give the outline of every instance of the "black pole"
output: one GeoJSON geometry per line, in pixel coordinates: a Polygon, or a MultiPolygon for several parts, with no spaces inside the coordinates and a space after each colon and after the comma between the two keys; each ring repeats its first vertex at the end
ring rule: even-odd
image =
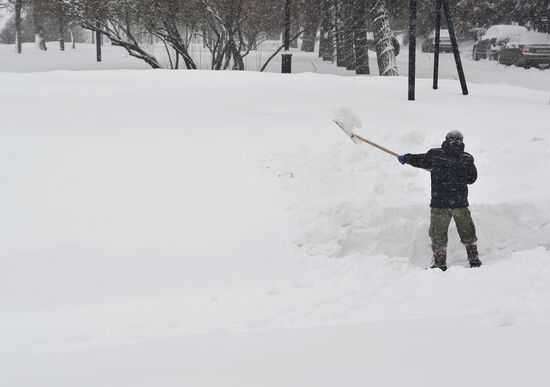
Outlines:
{"type": "Polygon", "coordinates": [[[417,4],[416,0],[410,0],[410,12],[409,35],[409,63],[408,86],[408,100],[415,101],[415,70],[416,48],[416,24],[417,8],[417,4]]]}
{"type": "Polygon", "coordinates": [[[438,89],[438,75],[439,63],[440,41],[441,15],[441,0],[436,0],[436,16],[435,37],[434,58],[433,81],[433,89],[438,89]]]}
{"type": "Polygon", "coordinates": [[[282,73],[291,73],[292,58],[292,54],[289,53],[290,47],[290,28],[291,20],[290,21],[291,14],[291,0],[286,0],[285,3],[284,14],[285,12],[284,29],[284,51],[285,51],[282,55],[282,73]]]}
{"type": "Polygon", "coordinates": [[[99,22],[96,22],[96,52],[97,62],[101,62],[102,60],[101,40],[100,24],[99,22]]]}
{"type": "Polygon", "coordinates": [[[442,2],[443,8],[447,22],[448,28],[453,49],[454,56],[459,77],[462,89],[463,95],[468,95],[468,91],[461,61],[454,29],[448,4],[448,0],[439,0],[442,2]]]}

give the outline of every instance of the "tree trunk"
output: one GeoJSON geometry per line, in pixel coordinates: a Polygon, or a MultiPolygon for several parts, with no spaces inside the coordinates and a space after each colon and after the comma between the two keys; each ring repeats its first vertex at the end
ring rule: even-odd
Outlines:
{"type": "Polygon", "coordinates": [[[364,0],[353,0],[354,36],[354,43],[356,63],[356,74],[370,74],[368,51],[366,17],[366,9],[364,0]]]}
{"type": "Polygon", "coordinates": [[[323,24],[320,26],[319,35],[319,48],[318,55],[319,57],[324,59],[324,55],[328,41],[328,31],[325,31],[323,24]]]}
{"type": "Polygon", "coordinates": [[[72,27],[69,31],[71,39],[71,45],[72,49],[75,49],[76,47],[75,39],[74,34],[72,29],[72,27]]]}
{"type": "Polygon", "coordinates": [[[243,71],[245,70],[245,66],[243,58],[235,43],[233,43],[233,61],[234,65],[233,66],[233,70],[238,70],[243,71]]]}
{"type": "Polygon", "coordinates": [[[257,51],[258,49],[258,35],[256,34],[250,34],[247,39],[250,51],[257,51]]]}
{"type": "Polygon", "coordinates": [[[339,0],[335,0],[334,25],[335,26],[334,31],[336,43],[336,61],[337,67],[345,67],[345,55],[343,27],[342,10],[342,5],[339,0]]]}
{"type": "Polygon", "coordinates": [[[32,6],[33,18],[35,34],[35,43],[38,49],[45,51],[47,50],[47,48],[44,33],[44,28],[42,22],[42,11],[40,5],[40,0],[33,0],[32,6]]]}
{"type": "Polygon", "coordinates": [[[226,48],[226,63],[224,67],[225,69],[229,68],[231,58],[233,58],[233,65],[232,70],[244,70],[244,63],[243,58],[241,54],[233,37],[231,37],[228,42],[226,48]]]}
{"type": "Polygon", "coordinates": [[[306,28],[304,32],[304,37],[302,42],[301,51],[308,52],[314,52],[315,50],[315,46],[317,30],[317,25],[314,25],[310,23],[306,25],[306,28]]]}
{"type": "MultiPolygon", "coordinates": [[[[300,31],[300,27],[295,20],[294,22],[291,22],[290,36],[294,36],[295,35],[300,31]]],[[[298,40],[293,40],[295,41],[290,42],[290,48],[293,48],[297,49],[298,47],[298,40]]]]}
{"type": "Polygon", "coordinates": [[[373,22],[374,36],[376,48],[379,74],[383,76],[397,76],[398,74],[391,34],[391,30],[389,22],[389,17],[385,0],[367,0],[373,22]]]}
{"type": "Polygon", "coordinates": [[[37,48],[43,51],[46,51],[47,49],[46,42],[44,36],[42,32],[36,32],[35,35],[35,43],[37,48]]]}
{"type": "Polygon", "coordinates": [[[102,40],[101,35],[100,29],[101,31],[101,26],[99,22],[96,22],[96,35],[95,39],[96,47],[96,61],[98,62],[102,62],[102,49],[101,44],[102,40]]]}
{"type": "Polygon", "coordinates": [[[163,22],[163,28],[155,31],[154,35],[156,40],[160,38],[171,46],[177,53],[176,61],[179,66],[179,56],[181,55],[187,69],[197,69],[197,67],[188,51],[187,43],[189,42],[189,37],[181,34],[176,23],[172,20],[165,19],[163,22]]]}
{"type": "Polygon", "coordinates": [[[15,36],[16,52],[20,54],[22,51],[21,20],[21,16],[22,0],[16,0],[15,5],[15,36]]]}
{"type": "Polygon", "coordinates": [[[217,41],[213,45],[217,47],[216,48],[212,53],[212,70],[219,70],[222,68],[223,62],[224,57],[226,49],[224,45],[224,39],[226,39],[222,36],[217,36],[216,39],[217,41]]]}
{"type": "Polygon", "coordinates": [[[333,23],[334,15],[334,6],[331,0],[323,0],[323,7],[320,34],[319,55],[323,60],[332,61],[334,60],[334,27],[333,23]]]}
{"type": "Polygon", "coordinates": [[[314,52],[315,48],[316,38],[319,25],[319,7],[316,0],[307,0],[305,6],[305,25],[303,38],[301,50],[307,52],[314,52]]]}
{"type": "Polygon", "coordinates": [[[354,27],[353,8],[353,4],[348,0],[343,2],[342,12],[343,10],[343,34],[344,64],[347,70],[356,70],[356,62],[354,46],[354,27]]]}
{"type": "Polygon", "coordinates": [[[59,31],[60,37],[59,41],[60,47],[60,51],[64,51],[65,49],[65,41],[64,37],[65,33],[63,26],[63,25],[60,20],[60,26],[59,31]]]}

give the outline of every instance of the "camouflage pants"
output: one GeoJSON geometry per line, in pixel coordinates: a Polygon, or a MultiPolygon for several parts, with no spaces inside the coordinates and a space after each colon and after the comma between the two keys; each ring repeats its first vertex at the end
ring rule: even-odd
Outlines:
{"type": "Polygon", "coordinates": [[[461,241],[465,245],[469,245],[474,244],[477,240],[475,226],[468,207],[462,208],[431,208],[431,219],[429,233],[432,243],[432,247],[433,251],[446,248],[448,240],[448,230],[451,218],[453,218],[455,222],[461,241]]]}

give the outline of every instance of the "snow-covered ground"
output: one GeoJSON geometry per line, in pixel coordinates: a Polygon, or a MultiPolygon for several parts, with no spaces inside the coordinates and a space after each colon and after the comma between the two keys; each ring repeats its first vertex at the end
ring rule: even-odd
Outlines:
{"type": "MultiPolygon", "coordinates": [[[[550,211],[548,162],[550,155],[549,71],[508,68],[489,62],[474,62],[464,57],[467,75],[486,74],[486,80],[469,78],[470,96],[462,96],[456,80],[442,80],[438,91],[432,90],[430,79],[417,80],[417,102],[406,101],[407,78],[356,77],[307,73],[287,76],[249,72],[137,71],[133,70],[31,73],[0,73],[0,215],[0,387],[101,386],[408,386],[546,386],[550,339],[550,211]],[[430,258],[428,235],[429,173],[399,164],[394,158],[367,145],[354,145],[332,122],[331,106],[344,105],[357,112],[365,126],[357,132],[397,152],[422,152],[439,145],[448,129],[463,131],[467,150],[475,156],[480,178],[470,189],[470,201],[484,267],[466,269],[465,252],[451,226],[448,272],[425,270],[430,258]],[[503,79],[491,83],[489,67],[503,74],[503,79]]],[[[1,50],[0,69],[7,71],[54,70],[65,56],[84,57],[71,51],[42,53],[28,49],[25,54],[43,58],[28,67],[10,67],[21,58],[1,50]]],[[[142,65],[110,48],[101,67],[93,63],[93,51],[84,47],[77,52],[90,54],[90,69],[142,65]]],[[[296,65],[307,64],[308,54],[295,53],[296,65]]],[[[428,54],[418,71],[429,76],[428,54]]],[[[451,78],[453,63],[442,63],[451,78]]],[[[315,62],[317,70],[330,68],[315,62]]]]}
{"type": "MultiPolygon", "coordinates": [[[[97,64],[95,46],[90,44],[78,44],[75,50],[69,49],[69,42],[65,51],[60,51],[58,42],[48,42],[48,51],[44,52],[36,49],[33,43],[23,44],[23,54],[17,55],[13,45],[0,45],[0,72],[34,72],[64,70],[103,70],[126,69],[151,69],[146,63],[130,56],[123,49],[106,44],[103,47],[102,62],[97,64]]],[[[473,61],[471,54],[473,42],[463,42],[460,46],[462,62],[467,81],[477,83],[505,84],[541,90],[550,90],[550,70],[534,68],[528,69],[513,66],[509,67],[490,60],[473,61]]],[[[305,53],[294,50],[292,68],[294,73],[311,72],[321,74],[335,74],[355,77],[355,72],[336,67],[334,63],[321,61],[316,53],[305,53]]],[[[244,58],[246,69],[252,71],[258,71],[277,47],[278,43],[270,41],[262,44],[260,50],[252,52],[244,58]]],[[[423,53],[418,49],[416,74],[417,78],[433,78],[433,54],[423,53]]],[[[440,54],[440,78],[459,80],[453,54],[440,54]]],[[[190,47],[190,52],[199,68],[209,69],[210,57],[206,50],[199,44],[195,44],[190,47]]],[[[408,76],[408,47],[402,46],[401,52],[397,59],[398,69],[401,76],[408,76]]],[[[280,54],[267,67],[266,72],[280,73],[281,67],[280,54]]],[[[374,76],[378,75],[375,52],[369,51],[371,72],[374,76]]],[[[157,52],[161,58],[163,51],[158,46],[157,52]]]]}

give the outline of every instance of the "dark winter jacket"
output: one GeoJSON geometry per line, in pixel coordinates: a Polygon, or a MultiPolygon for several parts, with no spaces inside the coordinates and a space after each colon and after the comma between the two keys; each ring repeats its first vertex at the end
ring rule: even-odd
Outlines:
{"type": "Polygon", "coordinates": [[[477,170],[474,163],[474,158],[469,154],[464,151],[464,144],[462,143],[458,151],[452,152],[449,146],[445,140],[441,148],[430,149],[426,154],[409,154],[405,155],[405,161],[412,166],[429,170],[431,173],[431,202],[430,206],[433,208],[462,208],[468,206],[468,184],[473,184],[477,178],[477,170]]]}

